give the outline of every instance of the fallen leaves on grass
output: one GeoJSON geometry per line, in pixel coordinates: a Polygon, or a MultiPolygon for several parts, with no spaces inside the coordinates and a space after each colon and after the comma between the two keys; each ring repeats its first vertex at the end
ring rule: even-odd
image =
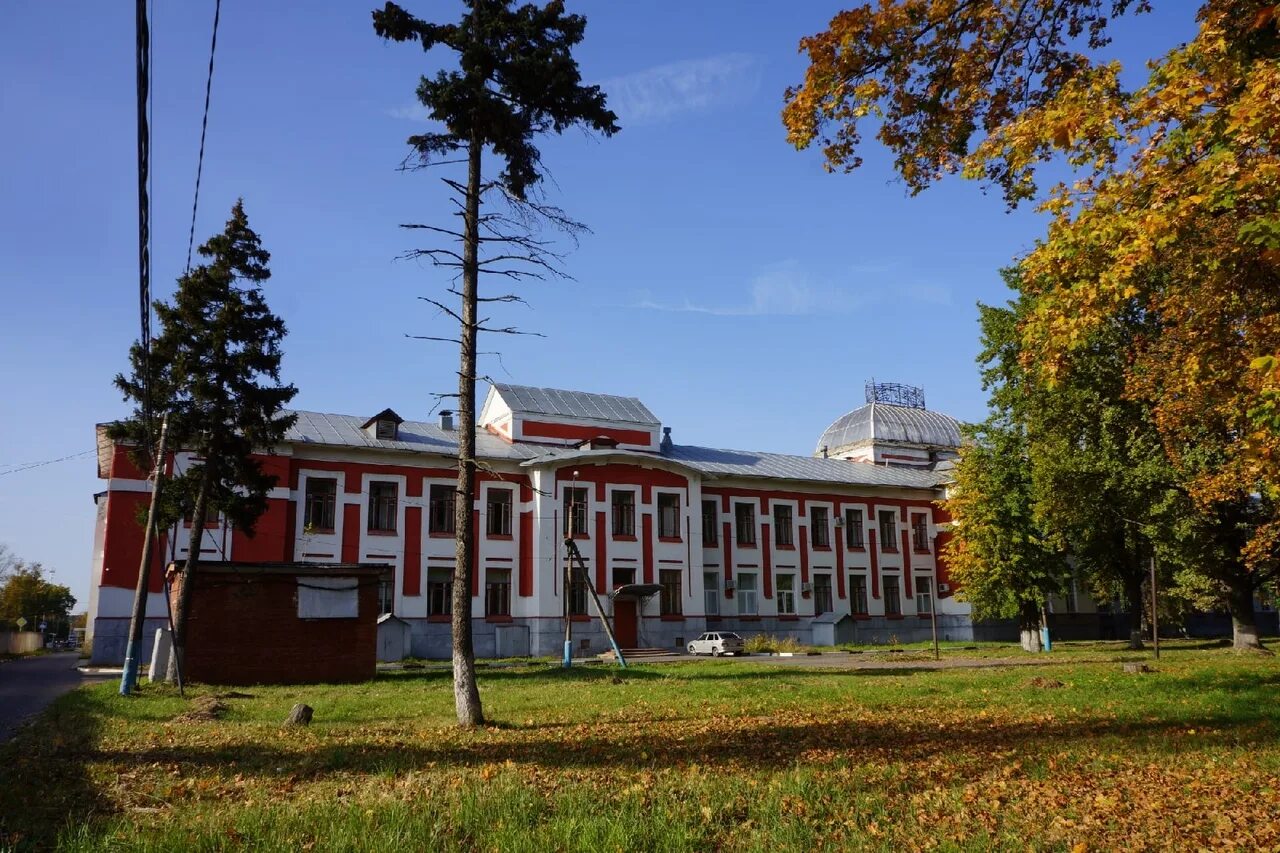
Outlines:
{"type": "MultiPolygon", "coordinates": [[[[104,831],[148,833],[231,825],[240,809],[258,809],[268,823],[286,815],[369,814],[372,827],[398,809],[439,813],[446,837],[481,849],[504,846],[483,833],[524,820],[571,824],[588,814],[636,816],[656,833],[669,829],[688,839],[670,849],[728,849],[778,847],[1150,849],[1276,849],[1280,844],[1280,758],[1276,710],[1265,703],[1245,703],[1234,715],[1221,709],[1243,689],[1226,680],[1190,695],[1210,698],[1191,727],[1183,704],[1159,705],[1159,694],[1128,687],[1111,666],[1071,670],[1071,709],[1028,690],[1025,673],[982,675],[968,705],[944,690],[905,697],[887,680],[853,682],[847,695],[819,698],[796,678],[794,696],[763,705],[761,695],[776,696],[777,677],[754,673],[706,687],[697,668],[656,680],[632,679],[622,707],[609,674],[568,688],[553,673],[490,686],[497,714],[532,690],[545,690],[545,708],[520,707],[517,724],[466,731],[437,723],[385,719],[385,700],[344,691],[347,717],[308,729],[280,731],[273,722],[293,696],[268,690],[250,707],[260,714],[215,722],[226,706],[215,696],[180,717],[190,725],[155,727],[104,717],[93,743],[55,749],[52,731],[39,756],[16,755],[15,770],[94,792],[93,815],[113,815],[104,831]],[[599,708],[595,716],[571,713],[572,708],[599,708]]],[[[1040,688],[1062,688],[1063,682],[1040,675],[1029,683],[1040,688]]],[[[1269,668],[1252,676],[1263,691],[1275,676],[1269,668]]],[[[421,702],[420,688],[407,681],[397,689],[421,702]]],[[[78,810],[74,803],[57,813],[58,826],[78,810]]],[[[41,792],[14,792],[13,796],[38,804],[41,792]]],[[[946,676],[936,685],[959,685],[961,676],[946,676]]]]}

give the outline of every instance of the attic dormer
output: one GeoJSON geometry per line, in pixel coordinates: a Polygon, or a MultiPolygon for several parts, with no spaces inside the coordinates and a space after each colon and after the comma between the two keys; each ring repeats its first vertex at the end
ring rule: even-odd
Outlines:
{"type": "Polygon", "coordinates": [[[399,425],[405,421],[394,410],[387,408],[375,415],[363,424],[361,428],[371,437],[378,440],[398,441],[398,433],[399,425]]]}
{"type": "Polygon", "coordinates": [[[478,420],[480,426],[509,442],[523,442],[584,448],[658,452],[660,421],[636,398],[493,382],[478,420]],[[615,443],[608,448],[607,441],[615,443]]]}

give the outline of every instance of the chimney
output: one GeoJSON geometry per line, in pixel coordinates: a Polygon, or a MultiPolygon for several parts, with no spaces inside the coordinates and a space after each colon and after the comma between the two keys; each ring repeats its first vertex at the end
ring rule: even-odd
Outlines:
{"type": "Polygon", "coordinates": [[[454,430],[453,412],[450,410],[442,410],[439,414],[439,427],[443,430],[450,431],[454,430]]]}
{"type": "Polygon", "coordinates": [[[668,452],[672,449],[673,443],[671,437],[671,427],[663,427],[663,437],[660,444],[660,448],[661,452],[668,452]]]}

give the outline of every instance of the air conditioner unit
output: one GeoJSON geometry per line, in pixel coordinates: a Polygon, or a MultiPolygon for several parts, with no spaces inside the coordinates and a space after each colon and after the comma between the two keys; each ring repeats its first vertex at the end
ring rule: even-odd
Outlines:
{"type": "Polygon", "coordinates": [[[937,588],[939,593],[945,593],[950,591],[950,585],[947,583],[939,583],[937,588]]]}
{"type": "Polygon", "coordinates": [[[801,585],[801,593],[811,593],[814,585],[810,582],[803,582],[801,585]]]}

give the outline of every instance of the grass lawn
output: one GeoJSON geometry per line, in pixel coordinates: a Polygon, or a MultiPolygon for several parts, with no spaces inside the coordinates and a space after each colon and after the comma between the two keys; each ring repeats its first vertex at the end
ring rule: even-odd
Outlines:
{"type": "Polygon", "coordinates": [[[1042,666],[930,671],[801,669],[722,660],[614,668],[532,666],[482,672],[481,691],[492,726],[469,734],[453,729],[450,675],[425,669],[389,673],[361,686],[244,687],[217,719],[177,719],[197,705],[157,686],[124,700],[106,683],[65,696],[34,726],[0,749],[0,847],[80,849],[217,849],[244,845],[268,849],[367,850],[556,850],[1065,849],[1280,849],[1280,661],[1184,646],[1169,649],[1153,674],[1124,675],[1119,663],[1067,655],[1042,666]],[[296,700],[316,708],[310,728],[282,729],[280,723],[296,700]]]}

